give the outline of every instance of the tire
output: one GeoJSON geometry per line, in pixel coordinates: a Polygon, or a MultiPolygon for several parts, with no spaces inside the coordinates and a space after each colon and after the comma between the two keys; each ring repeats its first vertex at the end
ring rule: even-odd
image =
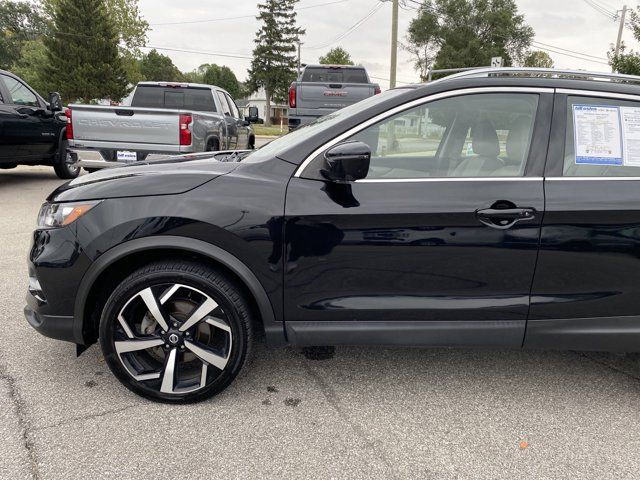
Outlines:
{"type": "Polygon", "coordinates": [[[79,176],[80,170],[78,163],[77,155],[68,151],[68,143],[67,139],[62,139],[59,146],[58,151],[54,158],[53,164],[54,170],[57,176],[62,179],[73,179],[79,176]]]}
{"type": "Polygon", "coordinates": [[[218,140],[214,139],[213,140],[209,140],[209,141],[206,146],[206,151],[209,152],[215,152],[219,151],[219,144],[218,140]]]}
{"type": "Polygon", "coordinates": [[[129,275],[113,292],[107,301],[101,317],[99,329],[100,343],[105,360],[111,370],[124,386],[139,395],[155,401],[170,403],[191,403],[208,399],[225,389],[236,377],[250,356],[253,334],[249,304],[235,283],[216,270],[186,261],[163,261],[146,266],[129,275]]]}
{"type": "Polygon", "coordinates": [[[248,145],[248,149],[253,150],[255,149],[255,135],[254,137],[253,135],[249,137],[248,145]]]}

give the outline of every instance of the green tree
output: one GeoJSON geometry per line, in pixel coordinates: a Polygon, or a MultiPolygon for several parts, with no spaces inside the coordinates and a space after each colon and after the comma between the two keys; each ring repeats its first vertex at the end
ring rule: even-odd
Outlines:
{"type": "Polygon", "coordinates": [[[218,86],[224,89],[235,99],[239,98],[241,94],[241,86],[237,78],[231,69],[226,66],[219,66],[215,64],[208,64],[206,67],[202,76],[202,83],[218,86]]]}
{"type": "Polygon", "coordinates": [[[615,72],[623,74],[634,75],[640,75],[640,54],[632,50],[627,52],[626,46],[623,43],[617,56],[613,46],[608,54],[610,64],[615,72]]]}
{"type": "Polygon", "coordinates": [[[20,56],[12,68],[12,72],[24,79],[33,88],[45,98],[47,98],[49,92],[56,90],[55,86],[52,86],[49,80],[43,73],[45,70],[48,62],[46,48],[42,39],[26,41],[22,47],[20,56]]]}
{"type": "Polygon", "coordinates": [[[127,81],[118,48],[119,36],[107,10],[105,0],[57,0],[52,12],[51,34],[44,38],[47,56],[47,65],[44,73],[68,101],[82,100],[88,103],[94,99],[107,98],[119,100],[126,94],[127,81]]]}
{"type": "Polygon", "coordinates": [[[354,65],[354,64],[349,53],[341,47],[337,46],[327,52],[327,54],[319,58],[319,64],[336,65],[354,65]]]}
{"type": "Polygon", "coordinates": [[[47,29],[47,23],[45,17],[39,7],[27,1],[16,1],[0,0],[0,69],[11,69],[20,57],[22,49],[25,43],[29,41],[37,38],[45,33],[47,29]]]}
{"type": "Polygon", "coordinates": [[[531,51],[526,57],[524,61],[524,66],[527,67],[550,68],[554,68],[554,63],[552,59],[549,54],[543,51],[538,50],[536,51],[531,51]]]}
{"type": "Polygon", "coordinates": [[[140,61],[140,72],[143,79],[149,81],[166,81],[170,82],[183,81],[183,76],[179,69],[172,62],[171,58],[158,52],[153,48],[149,53],[143,56],[140,61]]]}
{"type": "Polygon", "coordinates": [[[489,65],[492,57],[503,57],[506,66],[522,63],[534,36],[533,29],[525,23],[524,16],[519,14],[515,0],[424,0],[418,11],[418,16],[410,23],[407,39],[407,49],[414,55],[416,68],[424,78],[428,69],[432,66],[436,69],[483,66],[489,65]]]}
{"type": "Polygon", "coordinates": [[[248,87],[251,92],[255,92],[260,88],[264,88],[266,99],[266,109],[269,113],[265,119],[265,125],[269,126],[271,122],[270,114],[272,98],[278,101],[284,101],[289,86],[296,76],[296,42],[305,31],[296,25],[296,13],[294,8],[299,0],[266,0],[258,5],[259,13],[257,18],[261,24],[254,39],[256,46],[253,51],[253,59],[249,70],[248,87]]]}
{"type": "MultiPolygon", "coordinates": [[[[623,42],[617,56],[613,44],[608,53],[609,62],[612,67],[613,71],[624,74],[635,75],[640,75],[640,54],[632,50],[627,51],[627,46],[623,42]]],[[[640,41],[640,7],[635,8],[637,9],[631,11],[630,22],[634,37],[638,41],[640,41]]]]}

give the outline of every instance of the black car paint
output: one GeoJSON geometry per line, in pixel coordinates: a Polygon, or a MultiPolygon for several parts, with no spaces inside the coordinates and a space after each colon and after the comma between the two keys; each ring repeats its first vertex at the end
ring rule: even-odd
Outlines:
{"type": "Polygon", "coordinates": [[[47,102],[23,80],[9,72],[0,70],[0,74],[8,76],[20,82],[36,96],[39,106],[14,105],[9,101],[11,97],[0,75],[0,96],[3,100],[0,104],[0,166],[5,165],[25,164],[36,165],[40,164],[51,165],[54,160],[66,130],[66,117],[60,112],[52,112],[47,102]]]}
{"type": "Polygon", "coordinates": [[[28,295],[30,323],[48,335],[82,344],[95,342],[95,331],[88,327],[92,285],[108,267],[150,249],[195,251],[231,269],[255,296],[270,344],[363,344],[462,345],[613,350],[638,350],[640,345],[640,316],[638,267],[640,203],[633,180],[599,180],[597,190],[588,182],[541,178],[561,176],[565,125],[563,95],[543,94],[526,175],[530,181],[427,182],[408,185],[354,183],[341,186],[311,175],[292,177],[300,162],[336,135],[388,109],[442,91],[481,87],[514,87],[563,88],[637,94],[637,86],[568,80],[492,78],[456,80],[410,89],[337,124],[332,131],[319,134],[262,162],[232,164],[200,162],[128,167],[64,186],[49,197],[53,202],[106,198],[102,203],[68,228],[36,231],[30,257],[30,270],[39,278],[48,301],[44,306],[28,295]],[[471,213],[504,198],[537,211],[534,219],[507,230],[496,230],[481,224],[471,213]],[[200,170],[201,184],[185,172],[200,170]],[[173,182],[185,181],[181,189],[167,190],[173,182]],[[44,326],[62,317],[59,329],[44,326]],[[163,169],[175,170],[175,176],[162,174],[163,169]],[[126,179],[109,180],[112,174],[126,179]]]}

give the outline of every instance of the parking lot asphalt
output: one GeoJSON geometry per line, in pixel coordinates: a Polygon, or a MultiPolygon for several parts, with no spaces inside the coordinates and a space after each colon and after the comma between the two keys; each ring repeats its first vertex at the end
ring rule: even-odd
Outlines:
{"type": "Polygon", "coordinates": [[[26,255],[39,206],[50,191],[62,183],[48,167],[19,167],[12,170],[0,170],[0,203],[3,207],[0,258],[0,329],[0,477],[9,479],[190,478],[364,478],[573,479],[638,478],[640,470],[640,356],[587,353],[456,349],[338,348],[332,358],[314,361],[295,349],[268,350],[259,342],[252,365],[224,392],[210,401],[194,405],[174,406],[151,403],[130,393],[113,378],[95,345],[77,359],[72,345],[41,337],[27,325],[22,313],[27,281],[26,255]]]}

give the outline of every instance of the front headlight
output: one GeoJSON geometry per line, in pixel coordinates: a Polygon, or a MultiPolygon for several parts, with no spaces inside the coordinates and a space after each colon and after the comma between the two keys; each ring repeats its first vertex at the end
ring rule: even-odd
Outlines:
{"type": "Polygon", "coordinates": [[[38,228],[56,228],[68,225],[78,219],[100,203],[100,201],[89,201],[85,202],[61,203],[56,204],[46,203],[42,205],[38,217],[38,228]]]}

